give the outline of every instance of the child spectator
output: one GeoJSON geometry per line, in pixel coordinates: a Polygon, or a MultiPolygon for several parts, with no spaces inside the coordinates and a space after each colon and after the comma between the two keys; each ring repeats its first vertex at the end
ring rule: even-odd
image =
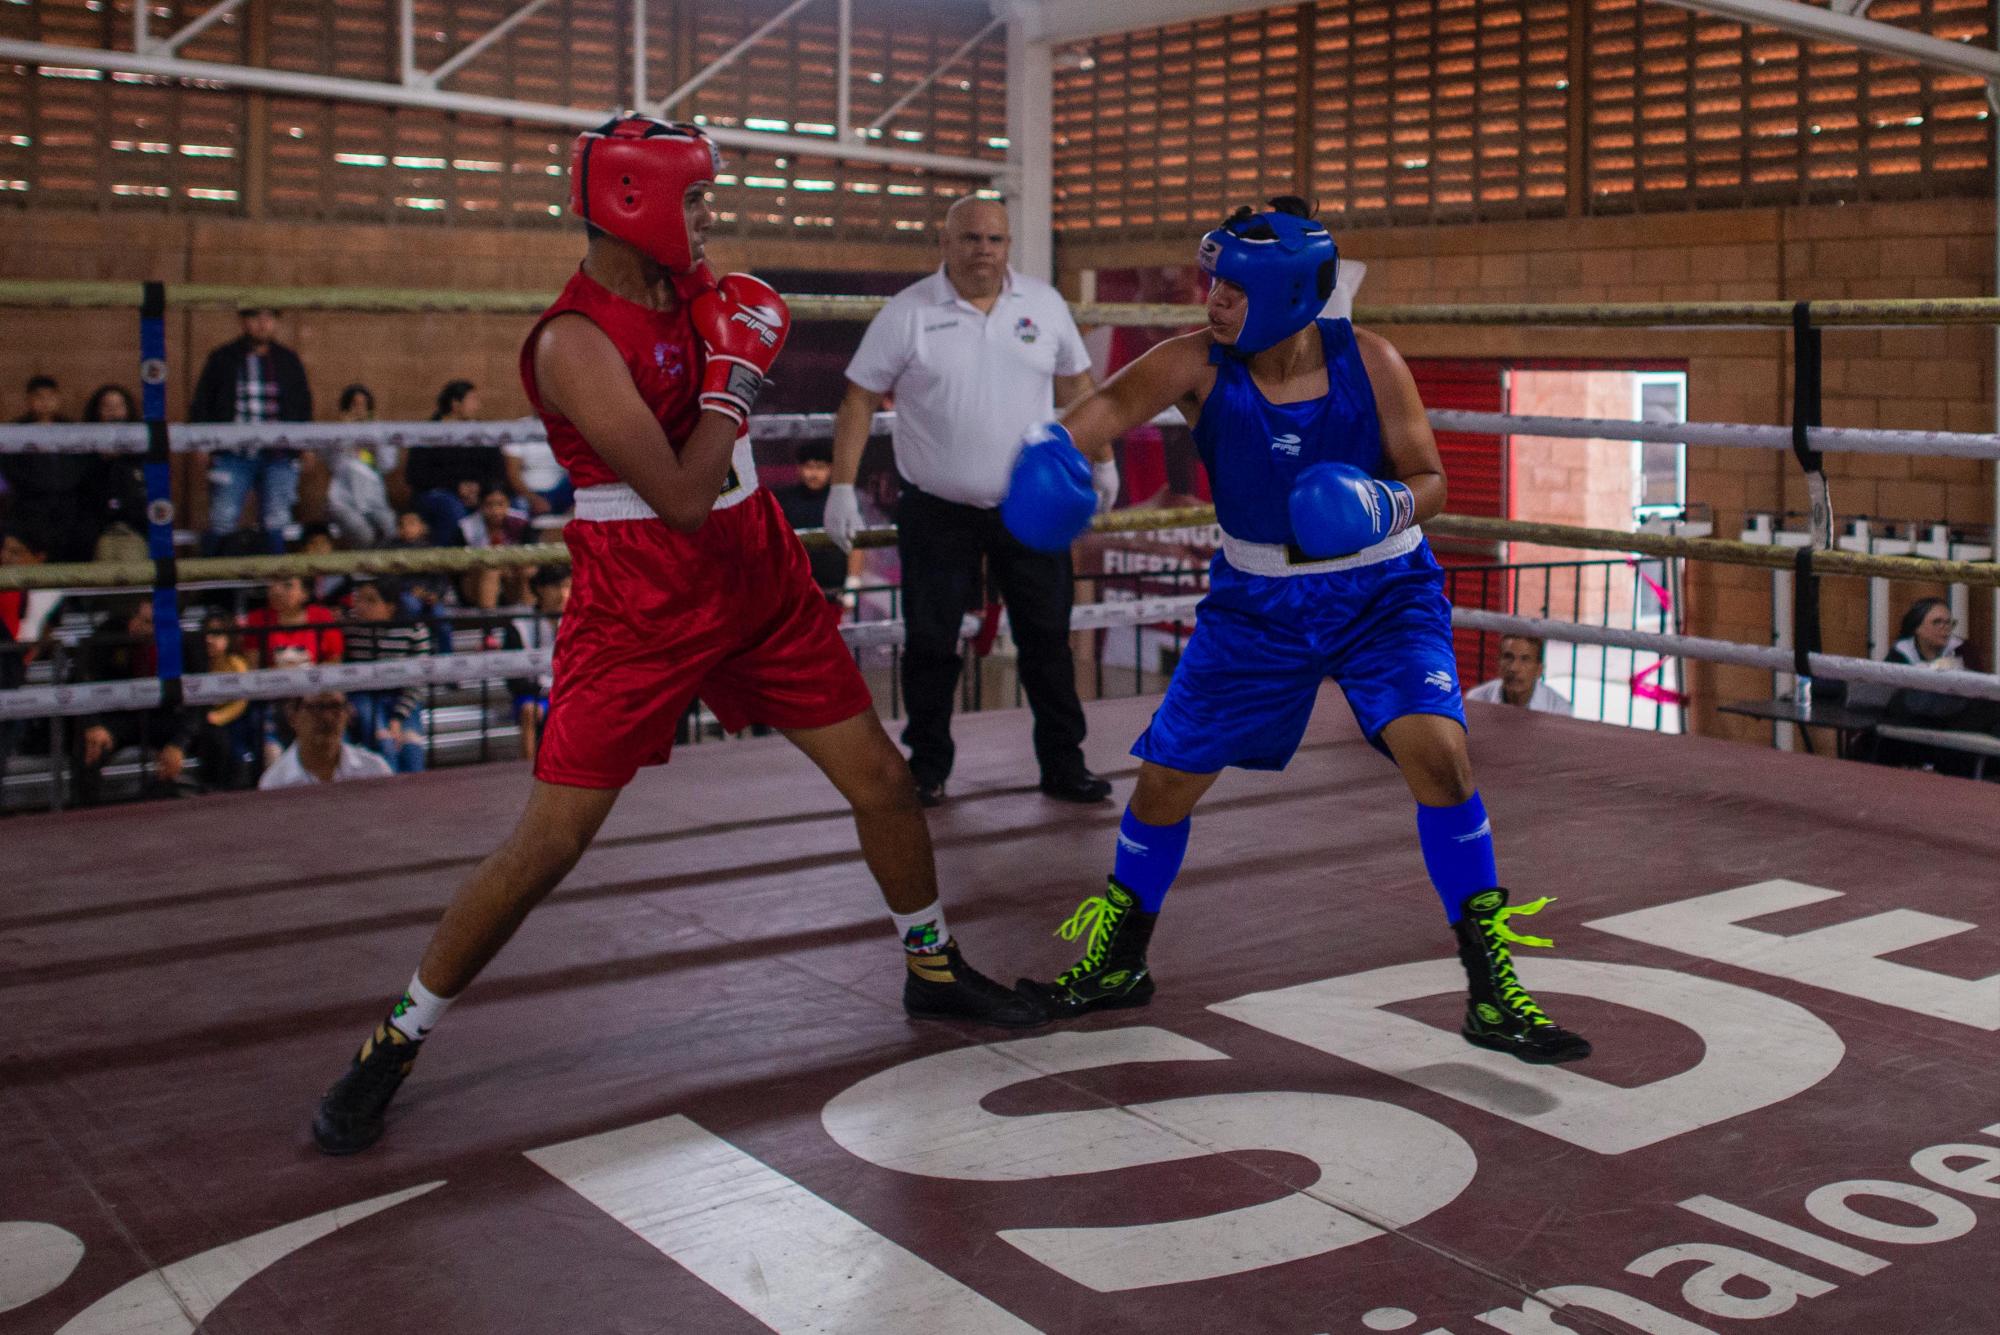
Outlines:
{"type": "Polygon", "coordinates": [[[339,662],[344,655],[344,636],[332,611],[310,601],[303,578],[296,576],[281,576],[266,580],[266,606],[249,611],[242,621],[251,654],[263,668],[287,668],[339,662]]]}
{"type": "MultiPolygon", "coordinates": [[[[566,567],[544,567],[536,571],[532,583],[533,613],[513,619],[507,628],[504,647],[511,650],[552,648],[572,588],[571,573],[566,567]]],[[[553,677],[552,668],[544,668],[538,676],[509,679],[516,721],[520,731],[522,758],[534,760],[540,735],[547,718],[553,677]]]]}
{"type": "MultiPolygon", "coordinates": [[[[422,709],[423,687],[415,685],[353,692],[350,699],[354,714],[353,739],[383,756],[395,773],[415,773],[425,769],[426,751],[422,709]]],[[[376,662],[424,656],[430,649],[430,634],[424,625],[396,624],[403,594],[394,580],[384,578],[366,581],[355,587],[346,635],[346,662],[376,662]]]]}
{"type": "MultiPolygon", "coordinates": [[[[487,487],[481,497],[478,511],[465,517],[460,526],[465,546],[476,548],[493,548],[523,544],[531,538],[529,521],[511,508],[510,496],[502,486],[487,487]]],[[[528,570],[521,568],[509,569],[490,568],[467,573],[460,585],[465,605],[490,611],[500,605],[504,586],[506,603],[514,605],[524,602],[528,570]]]]}
{"type": "MultiPolygon", "coordinates": [[[[255,732],[247,698],[214,704],[204,711],[194,739],[194,751],[205,785],[214,792],[247,788],[255,755],[255,732]]],[[[235,625],[225,613],[209,612],[202,623],[203,649],[209,673],[239,673],[251,670],[252,663],[243,650],[235,625]]]]}
{"type": "Polygon", "coordinates": [[[257,785],[262,790],[389,776],[392,772],[387,761],[377,754],[342,740],[353,710],[339,692],[322,692],[285,703],[284,715],[294,734],[294,740],[265,772],[257,785]]]}

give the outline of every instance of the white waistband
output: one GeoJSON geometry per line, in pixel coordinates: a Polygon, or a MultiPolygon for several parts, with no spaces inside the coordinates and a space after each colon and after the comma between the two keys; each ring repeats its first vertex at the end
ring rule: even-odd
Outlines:
{"type": "MultiPolygon", "coordinates": [[[[654,519],[657,513],[627,484],[616,483],[579,488],[575,493],[574,520],[586,522],[608,522],[654,519]]],[[[745,500],[758,489],[754,474],[748,483],[720,496],[712,509],[719,511],[731,508],[745,500]]]]}
{"type": "Polygon", "coordinates": [[[1222,541],[1223,555],[1230,565],[1245,573],[1261,576],[1281,577],[1327,573],[1364,567],[1405,555],[1417,549],[1424,539],[1421,526],[1413,526],[1379,543],[1347,556],[1317,560],[1296,560],[1291,548],[1281,544],[1249,542],[1224,533],[1222,541]]]}

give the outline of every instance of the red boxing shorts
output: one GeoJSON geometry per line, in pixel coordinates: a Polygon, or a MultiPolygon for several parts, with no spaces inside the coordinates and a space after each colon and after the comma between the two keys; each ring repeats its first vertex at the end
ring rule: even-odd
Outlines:
{"type": "Polygon", "coordinates": [[[622,788],[645,766],[667,762],[680,720],[698,696],[730,732],[756,723],[786,730],[830,726],[873,708],[872,697],[837,629],[838,613],[812,580],[807,554],[770,495],[760,490],[735,506],[714,511],[696,533],[678,533],[657,519],[573,520],[562,531],[573,562],[573,588],[556,640],[549,710],[533,773],[542,782],[595,789],[622,788]]]}

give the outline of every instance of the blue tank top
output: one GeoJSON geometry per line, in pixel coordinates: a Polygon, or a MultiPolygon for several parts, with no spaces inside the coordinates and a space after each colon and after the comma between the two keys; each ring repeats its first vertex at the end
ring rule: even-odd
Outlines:
{"type": "Polygon", "coordinates": [[[1384,461],[1375,397],[1349,320],[1321,318],[1318,323],[1330,386],[1322,398],[1280,405],[1269,402],[1253,381],[1246,364],[1218,345],[1211,349],[1210,362],[1219,368],[1215,384],[1202,406],[1193,438],[1208,473],[1220,528],[1243,541],[1278,544],[1293,542],[1288,499],[1299,471],[1319,462],[1344,462],[1381,477],[1384,461]]]}

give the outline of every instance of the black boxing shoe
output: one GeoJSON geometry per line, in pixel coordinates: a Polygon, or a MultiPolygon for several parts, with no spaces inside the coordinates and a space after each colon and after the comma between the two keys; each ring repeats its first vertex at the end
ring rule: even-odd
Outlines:
{"type": "Polygon", "coordinates": [[[1509,943],[1544,948],[1554,945],[1551,939],[1517,935],[1506,924],[1509,918],[1534,914],[1551,901],[1548,897],[1514,908],[1507,907],[1508,891],[1497,887],[1468,897],[1455,928],[1460,960],[1467,974],[1469,997],[1461,1035],[1471,1044],[1507,1054],[1529,1064],[1559,1064],[1588,1058],[1593,1050],[1587,1040],[1554,1024],[1520,984],[1511,959],[1509,943]]]}
{"type": "Polygon", "coordinates": [[[1158,916],[1143,910],[1128,890],[1112,878],[1104,895],[1087,898],[1056,933],[1071,942],[1087,934],[1083,957],[1049,984],[1023,979],[1016,985],[1021,992],[1040,999],[1055,1019],[1070,1019],[1098,1010],[1140,1007],[1150,1002],[1156,988],[1144,956],[1158,916]]]}
{"type": "Polygon", "coordinates": [[[346,1071],[323,1096],[313,1122],[313,1139],[323,1153],[338,1156],[357,1153],[373,1145],[383,1133],[386,1109],[413,1066],[421,1044],[385,1021],[366,1040],[346,1071]]]}
{"type": "Polygon", "coordinates": [[[1046,1023],[1050,1016],[1039,1001],[996,983],[965,962],[954,940],[947,940],[940,950],[905,955],[907,969],[903,999],[905,1012],[912,1018],[965,1020],[1014,1028],[1034,1027],[1046,1023]]]}
{"type": "Polygon", "coordinates": [[[1102,802],[1110,796],[1112,789],[1111,783],[1082,766],[1070,771],[1045,772],[1039,784],[1039,792],[1055,800],[1078,804],[1093,804],[1102,802]]]}
{"type": "Polygon", "coordinates": [[[919,778],[915,780],[916,797],[921,807],[928,809],[937,808],[944,803],[946,796],[946,782],[942,779],[919,778]]]}

